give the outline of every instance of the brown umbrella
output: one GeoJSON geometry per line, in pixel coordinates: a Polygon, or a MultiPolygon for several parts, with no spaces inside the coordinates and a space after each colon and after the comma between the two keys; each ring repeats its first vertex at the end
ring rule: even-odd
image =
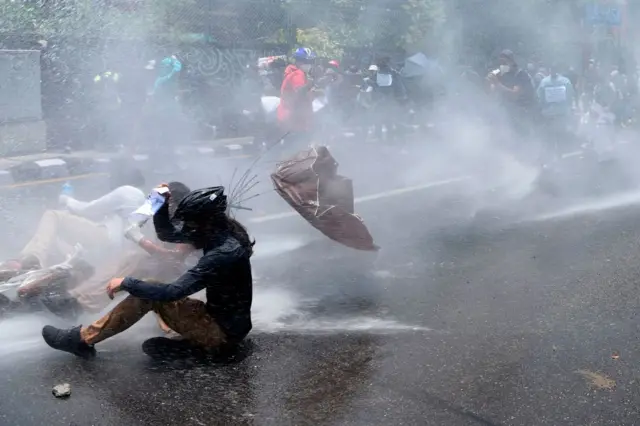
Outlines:
{"type": "Polygon", "coordinates": [[[304,218],[313,226],[328,237],[344,245],[358,250],[375,251],[379,249],[361,218],[354,213],[354,200],[352,180],[337,174],[338,165],[326,147],[321,146],[297,153],[290,159],[278,164],[275,172],[271,176],[276,191],[304,218]]]}

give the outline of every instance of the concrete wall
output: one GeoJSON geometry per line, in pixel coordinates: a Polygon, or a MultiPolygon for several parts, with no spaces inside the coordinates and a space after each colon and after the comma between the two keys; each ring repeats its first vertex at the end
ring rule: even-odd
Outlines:
{"type": "Polygon", "coordinates": [[[28,120],[28,121],[0,123],[0,157],[16,154],[33,153],[45,151],[46,147],[46,126],[44,120],[28,120]]]}
{"type": "Polygon", "coordinates": [[[36,50],[0,50],[0,157],[16,153],[22,153],[43,151],[46,147],[46,126],[42,120],[40,52],[36,50]]]}

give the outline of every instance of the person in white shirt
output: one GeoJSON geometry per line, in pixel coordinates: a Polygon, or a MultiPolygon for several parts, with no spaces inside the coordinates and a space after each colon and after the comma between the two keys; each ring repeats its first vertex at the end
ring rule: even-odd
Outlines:
{"type": "MultiPolygon", "coordinates": [[[[103,289],[114,276],[128,275],[155,281],[169,281],[177,278],[188,268],[184,260],[196,250],[190,245],[161,243],[156,238],[144,236],[140,231],[134,232],[128,227],[128,231],[123,231],[120,235],[126,237],[126,242],[116,241],[116,245],[124,244],[132,246],[125,250],[106,256],[95,265],[95,269],[89,272],[81,268],[75,268],[68,277],[62,278],[55,275],[46,274],[40,279],[32,280],[29,285],[22,285],[18,290],[18,302],[8,302],[15,308],[22,310],[21,306],[32,306],[31,301],[40,300],[34,306],[43,306],[56,315],[68,319],[75,318],[82,313],[97,313],[104,309],[111,301],[103,289]]],[[[137,188],[125,185],[92,202],[81,202],[66,196],[62,199],[74,211],[92,216],[122,206],[123,211],[132,212],[142,204],[136,195],[137,188]],[[130,202],[137,207],[130,208],[130,202]]],[[[170,211],[174,211],[177,204],[191,190],[181,182],[170,182],[168,186],[172,194],[169,204],[170,211]]],[[[99,238],[102,244],[113,243],[117,238],[116,227],[112,227],[114,237],[109,240],[103,235],[99,238]]],[[[158,324],[165,333],[172,333],[171,329],[158,318],[158,324]]],[[[111,218],[107,223],[115,224],[119,222],[111,218]]],[[[64,220],[73,221],[65,215],[60,215],[64,220]]],[[[128,214],[116,215],[125,220],[128,214]]]]}
{"type": "Polygon", "coordinates": [[[140,189],[145,185],[144,177],[138,169],[129,168],[112,172],[112,191],[96,200],[85,202],[64,195],[59,198],[65,210],[49,210],[44,213],[33,236],[16,259],[6,261],[0,265],[0,282],[29,270],[46,268],[61,262],[76,244],[80,244],[85,250],[89,263],[98,264],[116,254],[123,254],[130,249],[142,250],[133,243],[125,240],[124,235],[127,216],[144,203],[147,195],[140,189]]]}
{"type": "MultiPolygon", "coordinates": [[[[195,250],[191,245],[163,243],[151,236],[145,237],[139,230],[140,236],[132,235],[132,231],[127,231],[126,239],[136,244],[136,250],[129,250],[125,256],[119,256],[118,261],[111,265],[106,265],[97,269],[95,274],[90,278],[69,290],[68,295],[77,301],[82,311],[96,313],[105,308],[111,301],[107,296],[104,290],[106,285],[115,276],[135,276],[144,279],[163,282],[173,280],[182,274],[187,268],[184,261],[195,250]]],[[[181,182],[170,182],[168,186],[172,195],[169,204],[170,212],[174,211],[179,201],[192,190],[181,182]]],[[[45,300],[45,305],[51,310],[55,310],[51,305],[59,302],[52,300],[45,300]]],[[[59,299],[59,294],[53,297],[59,299]]]]}

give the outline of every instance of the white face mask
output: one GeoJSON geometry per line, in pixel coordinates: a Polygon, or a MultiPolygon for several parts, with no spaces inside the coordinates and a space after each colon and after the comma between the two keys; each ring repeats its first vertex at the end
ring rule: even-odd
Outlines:
{"type": "Polygon", "coordinates": [[[500,72],[503,74],[505,74],[509,72],[510,70],[510,66],[508,65],[500,65],[500,72]]]}
{"type": "Polygon", "coordinates": [[[299,67],[306,73],[308,73],[309,72],[311,68],[311,64],[303,64],[299,67]]]}

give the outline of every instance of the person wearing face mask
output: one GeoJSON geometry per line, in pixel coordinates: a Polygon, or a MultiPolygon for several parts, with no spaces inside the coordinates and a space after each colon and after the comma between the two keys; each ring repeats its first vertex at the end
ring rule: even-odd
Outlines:
{"type": "Polygon", "coordinates": [[[543,79],[549,75],[548,69],[542,66],[533,74],[529,74],[533,76],[533,83],[535,88],[537,88],[543,79]]]}
{"type": "Polygon", "coordinates": [[[521,135],[526,136],[530,133],[530,129],[531,115],[535,100],[535,93],[531,77],[526,70],[519,68],[514,58],[513,52],[509,50],[503,50],[499,57],[500,66],[498,70],[491,72],[488,76],[491,91],[496,94],[503,103],[512,118],[512,124],[517,132],[521,135]]]}
{"type": "Polygon", "coordinates": [[[277,119],[282,130],[289,133],[286,139],[289,144],[309,143],[313,120],[313,97],[310,92],[313,85],[308,76],[316,55],[309,48],[298,48],[293,55],[294,63],[286,67],[284,74],[284,79],[281,86],[280,101],[277,111],[277,119]]]}
{"type": "Polygon", "coordinates": [[[546,136],[545,141],[548,148],[555,158],[559,153],[559,144],[565,144],[572,139],[570,130],[573,114],[573,106],[575,94],[573,86],[570,80],[564,76],[558,73],[558,66],[554,64],[550,68],[550,75],[544,78],[537,89],[537,96],[540,106],[543,122],[542,128],[545,130],[546,136]]]}
{"type": "Polygon", "coordinates": [[[179,203],[172,218],[170,218],[167,203],[154,215],[154,224],[159,239],[167,242],[190,244],[204,252],[197,264],[171,283],[164,284],[147,282],[130,277],[112,279],[107,286],[107,293],[112,299],[117,292],[125,291],[130,294],[101,319],[85,327],[79,326],[69,329],[59,329],[52,326],[45,326],[42,331],[43,338],[50,347],[85,358],[92,358],[96,353],[94,345],[126,330],[151,311],[159,315],[170,328],[180,335],[180,340],[161,337],[150,339],[143,344],[143,351],[152,356],[175,351],[200,354],[205,354],[221,347],[236,344],[243,340],[251,330],[252,277],[250,260],[255,242],[250,239],[246,230],[240,223],[228,216],[227,198],[222,187],[212,187],[192,191],[179,203]],[[206,302],[187,297],[202,290],[206,290],[206,302]]]}

